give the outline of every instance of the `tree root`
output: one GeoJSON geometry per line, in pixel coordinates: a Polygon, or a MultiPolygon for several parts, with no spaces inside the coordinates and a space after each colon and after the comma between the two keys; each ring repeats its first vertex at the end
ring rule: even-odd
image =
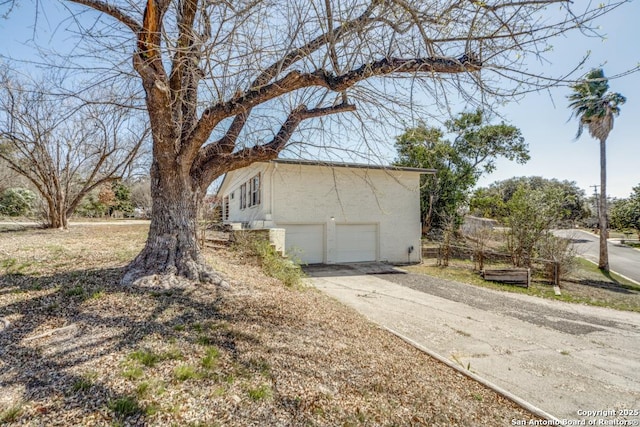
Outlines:
{"type": "Polygon", "coordinates": [[[125,274],[121,281],[121,285],[144,288],[159,289],[167,290],[172,289],[188,289],[196,287],[205,283],[213,284],[223,289],[230,289],[229,283],[221,277],[209,280],[195,280],[174,274],[145,274],[133,279],[129,275],[125,274]]]}
{"type": "Polygon", "coordinates": [[[123,286],[132,286],[149,288],[168,289],[185,289],[204,284],[213,284],[224,289],[229,289],[230,285],[223,275],[207,265],[201,260],[183,259],[179,266],[174,263],[167,265],[163,265],[156,262],[150,262],[149,257],[141,257],[142,253],[128,266],[120,282],[123,286]]]}

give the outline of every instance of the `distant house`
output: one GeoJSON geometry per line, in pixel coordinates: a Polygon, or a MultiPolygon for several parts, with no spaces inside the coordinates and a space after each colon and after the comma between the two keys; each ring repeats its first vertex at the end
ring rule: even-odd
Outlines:
{"type": "Polygon", "coordinates": [[[278,159],[270,162],[258,163],[227,173],[217,194],[222,201],[223,221],[237,227],[285,229],[285,246],[288,253],[306,263],[344,263],[374,261],[397,263],[412,263],[421,261],[420,175],[434,171],[424,169],[278,159]]]}

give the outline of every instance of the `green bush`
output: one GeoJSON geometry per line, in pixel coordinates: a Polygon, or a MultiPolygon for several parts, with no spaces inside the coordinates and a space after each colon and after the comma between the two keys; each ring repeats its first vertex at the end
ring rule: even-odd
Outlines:
{"type": "Polygon", "coordinates": [[[13,216],[26,216],[31,212],[33,205],[36,199],[36,195],[32,191],[21,188],[7,188],[0,196],[0,215],[13,216]]]}
{"type": "Polygon", "coordinates": [[[258,258],[263,271],[269,276],[277,279],[283,282],[287,287],[296,287],[301,285],[304,274],[298,264],[282,257],[270,244],[266,239],[256,237],[248,241],[251,250],[258,258]]]}
{"type": "Polygon", "coordinates": [[[555,269],[554,262],[558,264],[559,270],[557,272],[561,277],[565,276],[573,270],[575,262],[576,252],[570,240],[555,236],[548,232],[543,235],[536,245],[536,251],[539,257],[549,261],[545,263],[544,275],[549,282],[553,282],[555,275],[555,269]]]}
{"type": "Polygon", "coordinates": [[[76,214],[82,217],[93,218],[100,218],[105,216],[108,211],[108,206],[99,201],[95,194],[90,193],[84,197],[80,205],[76,210],[76,214]]]}
{"type": "Polygon", "coordinates": [[[81,203],[76,210],[76,214],[82,217],[93,218],[102,218],[108,216],[116,216],[133,217],[134,211],[134,206],[131,201],[131,190],[119,181],[108,186],[102,186],[99,192],[97,189],[87,194],[83,199],[81,203]]]}
{"type": "Polygon", "coordinates": [[[112,191],[114,192],[115,198],[114,205],[110,209],[110,215],[115,211],[122,213],[125,217],[132,217],[134,212],[134,206],[131,200],[131,192],[130,188],[123,184],[119,182],[112,185],[112,191]]]}
{"type": "Polygon", "coordinates": [[[301,285],[304,274],[301,268],[297,263],[283,257],[272,247],[265,234],[255,233],[251,231],[245,231],[243,232],[235,232],[233,236],[234,244],[232,248],[247,257],[251,257],[256,259],[265,274],[279,280],[289,287],[296,287],[301,285]]]}

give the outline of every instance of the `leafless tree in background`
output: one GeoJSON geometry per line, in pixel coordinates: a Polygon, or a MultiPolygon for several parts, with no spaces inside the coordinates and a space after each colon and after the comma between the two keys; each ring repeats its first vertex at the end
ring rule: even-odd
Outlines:
{"type": "Polygon", "coordinates": [[[151,170],[153,212],[147,246],[129,266],[122,283],[156,274],[200,280],[221,280],[203,264],[195,236],[197,211],[209,184],[224,173],[256,162],[272,159],[304,138],[305,146],[319,149],[331,145],[347,150],[347,141],[334,139],[336,135],[374,128],[384,134],[385,127],[401,123],[402,115],[418,110],[418,95],[427,99],[426,108],[446,107],[453,103],[489,104],[526,91],[554,84],[559,80],[528,74],[524,58],[543,59],[552,38],[573,30],[589,33],[592,21],[626,1],[608,1],[600,5],[564,0],[339,0],[68,0],[64,1],[73,17],[70,27],[84,39],[84,54],[103,57],[109,51],[114,62],[94,71],[106,79],[109,74],[126,78],[131,75],[125,58],[131,58],[143,88],[153,139],[153,160],[151,170]]]}
{"type": "Polygon", "coordinates": [[[7,162],[0,158],[0,194],[4,192],[7,189],[13,187],[25,187],[29,184],[23,180],[20,175],[11,169],[10,168],[7,162]]]}
{"type": "MultiPolygon", "coordinates": [[[[104,104],[97,103],[87,104],[77,99],[72,99],[50,94],[51,82],[36,85],[20,83],[6,73],[0,79],[0,158],[6,162],[10,169],[28,179],[45,201],[48,225],[53,228],[67,228],[69,218],[87,193],[104,183],[120,179],[129,171],[149,131],[142,122],[135,120],[130,111],[103,97],[104,104]]],[[[94,97],[96,101],[103,95],[94,91],[94,97]]]]}
{"type": "Polygon", "coordinates": [[[143,177],[127,182],[127,184],[131,190],[131,201],[136,208],[142,210],[142,216],[145,217],[150,216],[151,212],[152,204],[151,192],[149,179],[147,177],[143,177]]]}

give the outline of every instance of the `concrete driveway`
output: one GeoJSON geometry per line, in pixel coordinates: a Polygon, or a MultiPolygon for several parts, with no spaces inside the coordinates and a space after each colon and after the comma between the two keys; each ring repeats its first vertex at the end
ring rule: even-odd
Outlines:
{"type": "Polygon", "coordinates": [[[518,294],[510,294],[415,274],[394,274],[388,269],[377,275],[375,266],[352,266],[317,266],[308,270],[309,279],[314,286],[359,311],[373,321],[413,341],[463,369],[468,370],[560,420],[594,421],[598,425],[625,425],[604,423],[625,419],[632,425],[640,425],[640,314],[540,299],[518,294]]]}

